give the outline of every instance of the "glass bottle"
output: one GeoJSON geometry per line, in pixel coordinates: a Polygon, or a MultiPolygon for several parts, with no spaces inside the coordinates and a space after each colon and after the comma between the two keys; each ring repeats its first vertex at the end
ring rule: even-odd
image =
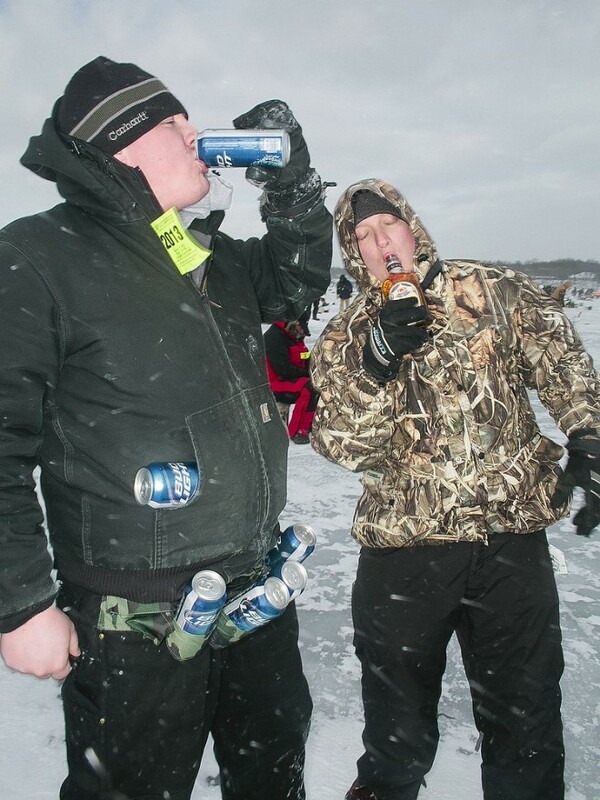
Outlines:
{"type": "MultiPolygon", "coordinates": [[[[427,304],[425,296],[420,284],[419,276],[413,272],[404,272],[401,263],[395,255],[390,255],[386,257],[386,267],[388,272],[388,276],[384,281],[382,285],[382,292],[384,301],[393,301],[413,298],[417,301],[415,305],[427,308],[427,304]]],[[[411,323],[422,326],[429,325],[432,317],[428,314],[426,318],[416,323],[411,323]]]]}

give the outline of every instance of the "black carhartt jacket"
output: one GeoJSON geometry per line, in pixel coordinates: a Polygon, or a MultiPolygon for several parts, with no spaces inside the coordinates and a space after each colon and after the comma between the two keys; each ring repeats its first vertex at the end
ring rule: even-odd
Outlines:
{"type": "Polygon", "coordinates": [[[200,279],[179,274],[149,223],[162,213],[142,174],[87,145],[71,149],[48,119],[40,136],[33,139],[21,163],[55,183],[66,202],[44,213],[16,221],[0,232],[0,631],[12,630],[52,603],[55,591],[42,515],[32,474],[39,464],[51,547],[59,575],[101,594],[113,594],[144,602],[176,599],[185,581],[201,566],[217,568],[229,581],[251,574],[273,543],[273,530],[286,499],[287,437],[267,382],[261,323],[295,317],[328,286],[331,255],[331,221],[322,199],[311,210],[292,219],[265,216],[268,233],[260,239],[234,240],[217,231],[223,212],[215,212],[194,231],[213,250],[200,279]],[[200,491],[190,505],[172,511],[138,505],[132,490],[137,469],[154,461],[196,461],[201,473],[200,491]]]}

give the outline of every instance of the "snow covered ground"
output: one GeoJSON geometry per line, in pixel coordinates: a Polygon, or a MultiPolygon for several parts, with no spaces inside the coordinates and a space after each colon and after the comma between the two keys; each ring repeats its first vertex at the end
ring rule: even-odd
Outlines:
{"type": "MultiPolygon", "coordinates": [[[[305,522],[313,526],[318,534],[318,548],[306,563],[310,581],[305,593],[298,601],[303,659],[316,708],[308,744],[306,779],[309,800],[341,800],[355,774],[355,761],[361,752],[360,671],[353,653],[349,597],[359,549],[348,533],[355,503],[360,491],[359,477],[324,460],[308,446],[291,445],[289,468],[289,500],[282,523],[305,522]]],[[[561,602],[566,668],[563,680],[565,733],[567,749],[567,800],[596,800],[600,795],[600,748],[597,729],[600,716],[600,531],[590,541],[575,536],[567,519],[549,529],[549,540],[565,554],[568,572],[557,576],[561,602]]],[[[65,771],[62,722],[58,684],[10,673],[2,664],[0,674],[0,797],[12,800],[55,800],[65,771]]],[[[463,676],[458,646],[452,641],[440,710],[441,742],[436,763],[420,796],[425,800],[481,800],[476,733],[472,720],[467,684],[463,676]]],[[[589,302],[578,301],[578,307],[568,310],[598,367],[600,363],[600,299],[589,302]]],[[[218,772],[209,747],[193,795],[194,800],[218,800],[220,791],[205,780],[218,772]]],[[[311,326],[309,347],[338,307],[332,285],[326,295],[329,306],[311,326]]],[[[544,432],[564,442],[564,438],[542,407],[535,403],[544,432]]]]}

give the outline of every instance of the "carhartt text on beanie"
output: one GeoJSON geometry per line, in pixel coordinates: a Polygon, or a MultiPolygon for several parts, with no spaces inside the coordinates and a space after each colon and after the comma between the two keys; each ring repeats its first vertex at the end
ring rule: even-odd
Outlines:
{"type": "Polygon", "coordinates": [[[168,117],[179,113],[187,115],[185,108],[168,90],[161,81],[133,64],[116,62],[101,56],[80,68],[69,82],[59,104],[57,121],[60,128],[66,134],[93,144],[112,155],[126,147],[168,117]]]}

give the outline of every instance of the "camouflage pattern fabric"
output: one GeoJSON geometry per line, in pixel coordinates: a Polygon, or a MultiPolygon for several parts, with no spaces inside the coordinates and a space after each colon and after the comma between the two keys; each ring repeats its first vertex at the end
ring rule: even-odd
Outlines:
{"type": "Polygon", "coordinates": [[[255,630],[246,631],[239,629],[222,611],[217,620],[216,627],[210,639],[210,646],[216,649],[220,649],[228,646],[238,641],[242,638],[253,633],[255,630]]]}
{"type": "Polygon", "coordinates": [[[550,503],[560,469],[563,447],[541,434],[528,398],[528,391],[534,389],[564,434],[587,427],[600,436],[599,377],[576,332],[560,305],[525,275],[500,266],[464,260],[447,260],[425,293],[431,313],[430,339],[416,352],[403,358],[398,378],[382,387],[362,368],[362,351],[371,325],[382,305],[380,284],[363,265],[355,236],[351,198],[358,189],[370,189],[400,208],[416,239],[415,268],[423,279],[438,261],[437,247],[404,197],[383,180],[371,179],[352,185],[337,203],[335,218],[344,264],[361,291],[350,306],[331,320],[313,349],[311,357],[312,382],[321,395],[313,423],[311,442],[316,451],[346,468],[362,473],[363,492],[355,511],[352,534],[363,546],[390,547],[456,541],[485,541],[490,533],[508,531],[519,533],[540,530],[568,513],[568,503],[554,510],[550,503]]]}
{"type": "Polygon", "coordinates": [[[150,603],[141,603],[114,596],[105,596],[101,602],[98,623],[98,629],[104,631],[134,631],[151,640],[158,646],[174,628],[173,607],[171,603],[162,602],[150,603]]]}
{"type": "Polygon", "coordinates": [[[166,638],[166,644],[172,656],[180,661],[185,661],[190,659],[199,653],[209,639],[211,634],[201,635],[190,633],[184,630],[176,624],[166,638]]]}
{"type": "Polygon", "coordinates": [[[174,621],[173,605],[169,603],[140,603],[113,596],[105,596],[101,602],[97,629],[105,631],[135,632],[152,641],[157,646],[164,642],[171,653],[178,661],[185,661],[195,656],[202,648],[209,637],[191,634],[181,629],[174,621]]]}
{"type": "MultiPolygon", "coordinates": [[[[236,642],[253,632],[239,629],[222,611],[219,615],[212,630],[206,635],[192,634],[184,630],[175,623],[174,606],[169,602],[141,603],[114,596],[105,596],[101,602],[97,629],[104,631],[135,632],[151,640],[158,646],[164,641],[172,656],[181,662],[194,657],[208,641],[214,649],[220,649],[236,642]]],[[[262,577],[264,567],[254,577],[251,587],[262,577]]],[[[234,592],[234,598],[240,599],[245,595],[234,592]]]]}

